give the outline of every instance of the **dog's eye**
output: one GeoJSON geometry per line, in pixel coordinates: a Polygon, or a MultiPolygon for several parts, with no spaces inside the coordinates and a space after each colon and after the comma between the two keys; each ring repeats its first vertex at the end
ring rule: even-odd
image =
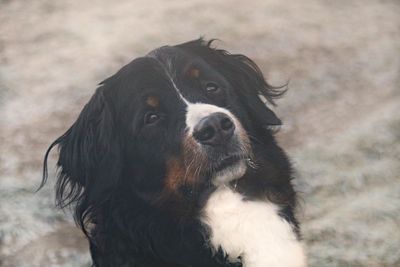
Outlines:
{"type": "Polygon", "coordinates": [[[220,88],[216,83],[212,82],[207,82],[209,83],[206,83],[205,89],[207,93],[213,93],[218,92],[220,88]]]}
{"type": "Polygon", "coordinates": [[[146,114],[144,118],[144,123],[147,124],[153,124],[160,120],[160,116],[158,114],[151,112],[150,112],[146,114]]]}

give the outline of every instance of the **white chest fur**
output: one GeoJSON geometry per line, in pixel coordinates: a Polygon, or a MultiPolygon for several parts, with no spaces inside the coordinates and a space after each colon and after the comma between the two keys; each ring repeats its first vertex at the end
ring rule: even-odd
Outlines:
{"type": "Polygon", "coordinates": [[[226,187],[221,187],[211,195],[204,209],[203,222],[211,228],[210,244],[216,249],[220,247],[228,254],[231,260],[234,260],[241,255],[243,267],[302,267],[306,266],[306,260],[301,243],[297,240],[295,235],[288,222],[281,218],[278,214],[278,207],[274,204],[269,202],[255,201],[244,201],[242,195],[239,194],[226,187]]]}

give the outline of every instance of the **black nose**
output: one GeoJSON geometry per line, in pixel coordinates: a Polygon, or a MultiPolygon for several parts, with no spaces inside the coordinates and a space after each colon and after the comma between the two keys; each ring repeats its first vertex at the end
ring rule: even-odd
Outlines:
{"type": "Polygon", "coordinates": [[[229,116],[223,113],[217,112],[210,115],[200,120],[200,122],[195,126],[193,131],[193,135],[196,140],[202,144],[209,145],[221,145],[225,144],[229,141],[232,136],[235,129],[235,126],[233,122],[229,117],[229,116]]]}

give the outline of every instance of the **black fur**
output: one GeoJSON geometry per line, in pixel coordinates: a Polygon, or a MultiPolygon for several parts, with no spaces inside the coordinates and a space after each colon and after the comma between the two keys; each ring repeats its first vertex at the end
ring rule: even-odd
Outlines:
{"type": "Polygon", "coordinates": [[[189,100],[222,106],[231,111],[242,123],[250,138],[254,161],[258,168],[249,170],[237,183],[237,190],[250,199],[268,199],[282,206],[281,216],[294,225],[294,230],[298,233],[298,224],[294,216],[296,198],[291,183],[291,166],[285,154],[275,141],[270,125],[281,125],[280,119],[259,99],[260,94],[272,105],[275,98],[281,95],[282,91],[268,85],[258,67],[248,58],[242,55],[233,55],[223,50],[211,48],[211,43],[201,39],[170,47],[163,47],[131,62],[111,77],[102,82],[73,125],[48,148],[44,162],[43,186],[47,178],[47,158],[52,148],[57,145],[60,150],[58,162],[57,202],[60,207],[74,205],[76,221],[88,237],[94,266],[98,267],[111,266],[167,267],[240,266],[240,263],[229,263],[223,250],[213,253],[207,242],[208,229],[200,222],[199,215],[207,197],[214,189],[210,182],[205,179],[193,188],[185,186],[181,188],[183,198],[175,198],[164,195],[164,180],[168,159],[181,154],[182,137],[185,129],[184,107],[172,87],[168,71],[183,94],[189,100]],[[204,81],[194,82],[185,78],[185,71],[190,64],[200,67],[207,77],[219,81],[225,91],[211,99],[198,89],[204,81]],[[142,124],[146,109],[142,101],[148,90],[160,97],[162,103],[163,117],[156,126],[148,127],[142,124]]]}

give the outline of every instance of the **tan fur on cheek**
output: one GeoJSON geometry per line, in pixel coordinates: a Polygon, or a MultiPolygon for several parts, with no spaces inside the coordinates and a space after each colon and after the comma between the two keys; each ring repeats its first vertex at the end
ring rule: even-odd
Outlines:
{"type": "Polygon", "coordinates": [[[191,186],[192,176],[188,174],[184,164],[183,156],[179,156],[171,157],[167,160],[166,165],[166,175],[164,178],[164,185],[163,189],[161,193],[154,203],[157,206],[162,207],[175,214],[179,214],[181,216],[191,214],[191,210],[190,203],[186,200],[183,189],[188,186],[191,186]]]}
{"type": "Polygon", "coordinates": [[[191,137],[185,137],[183,143],[183,148],[182,155],[176,157],[172,157],[167,161],[166,165],[167,169],[167,173],[165,179],[165,189],[169,192],[175,194],[180,194],[180,190],[183,186],[190,187],[194,188],[199,182],[199,176],[201,172],[203,166],[207,163],[205,157],[201,152],[198,145],[195,140],[191,137]]]}
{"type": "Polygon", "coordinates": [[[182,167],[182,161],[177,158],[172,158],[167,161],[167,174],[165,178],[165,183],[166,189],[170,192],[178,193],[180,186],[184,185],[185,170],[183,165],[182,167]]]}

